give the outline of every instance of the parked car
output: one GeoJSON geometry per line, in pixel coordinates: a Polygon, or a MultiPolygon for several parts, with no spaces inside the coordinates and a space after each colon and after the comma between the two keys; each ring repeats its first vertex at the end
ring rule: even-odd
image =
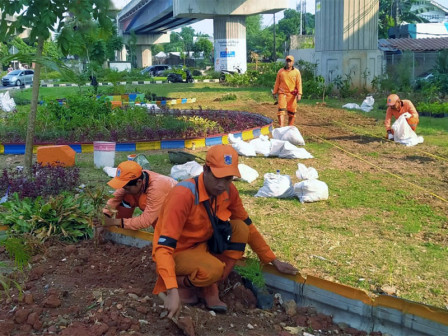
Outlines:
{"type": "Polygon", "coordinates": [[[434,75],[431,73],[424,73],[416,78],[413,83],[414,90],[415,89],[421,89],[426,83],[430,83],[434,81],[434,75]]]}
{"type": "Polygon", "coordinates": [[[157,76],[161,75],[164,71],[169,70],[172,68],[168,65],[164,64],[161,65],[153,65],[146,68],[141,71],[141,74],[148,74],[151,76],[157,76]]]}
{"type": "Polygon", "coordinates": [[[34,70],[25,69],[23,70],[14,70],[10,72],[5,76],[2,79],[2,85],[5,86],[19,86],[27,84],[31,84],[33,82],[34,70]]]}

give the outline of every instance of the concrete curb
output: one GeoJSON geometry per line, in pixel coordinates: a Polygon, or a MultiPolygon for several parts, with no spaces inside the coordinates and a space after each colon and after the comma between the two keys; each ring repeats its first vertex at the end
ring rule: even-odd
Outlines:
{"type": "MultiPolygon", "coordinates": [[[[165,80],[166,81],[140,81],[122,82],[118,82],[120,86],[121,85],[136,85],[159,84],[165,84],[169,83],[165,80]]],[[[76,87],[79,85],[74,83],[69,83],[53,84],[49,83],[41,82],[40,87],[76,87]]],[[[207,79],[199,80],[195,79],[193,83],[219,83],[219,79],[207,79]]],[[[97,86],[113,86],[113,83],[109,82],[102,82],[97,84],[99,85],[97,86]]],[[[12,89],[27,89],[32,87],[32,85],[25,85],[22,87],[12,87],[12,89]]],[[[81,86],[91,86],[90,82],[85,84],[81,86]]]]}

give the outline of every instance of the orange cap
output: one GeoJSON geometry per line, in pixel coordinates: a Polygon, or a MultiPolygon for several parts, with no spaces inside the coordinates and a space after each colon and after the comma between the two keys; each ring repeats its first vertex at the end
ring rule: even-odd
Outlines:
{"type": "Polygon", "coordinates": [[[124,187],[129,181],[139,178],[142,174],[142,168],[139,164],[134,161],[128,161],[123,162],[118,165],[116,175],[113,179],[108,182],[108,185],[115,189],[119,189],[124,187]]]}
{"type": "Polygon", "coordinates": [[[387,106],[394,106],[397,101],[399,100],[399,96],[395,94],[390,94],[387,98],[387,106]]]}
{"type": "Polygon", "coordinates": [[[288,55],[287,57],[286,55],[286,60],[292,60],[290,61],[294,62],[294,57],[292,55],[288,55]]]}
{"type": "Polygon", "coordinates": [[[241,177],[238,167],[238,154],[232,146],[228,145],[215,145],[208,150],[206,157],[206,165],[210,167],[212,172],[215,177],[220,178],[231,176],[241,177]]]}

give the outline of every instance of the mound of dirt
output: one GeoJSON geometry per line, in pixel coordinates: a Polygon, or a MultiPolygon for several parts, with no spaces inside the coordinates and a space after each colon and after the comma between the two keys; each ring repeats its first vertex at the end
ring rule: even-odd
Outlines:
{"type": "MultiPolygon", "coordinates": [[[[96,246],[93,241],[84,241],[73,245],[67,245],[60,242],[45,243],[43,253],[33,257],[30,269],[23,274],[11,274],[14,278],[24,277],[23,295],[19,296],[17,289],[11,290],[9,296],[3,294],[0,299],[0,335],[59,335],[64,336],[165,335],[184,335],[172,320],[165,319],[166,313],[160,299],[151,293],[156,279],[155,266],[151,258],[151,249],[147,247],[142,249],[114,244],[109,242],[96,246]]],[[[367,335],[344,324],[334,325],[331,317],[319,314],[310,308],[299,308],[292,302],[281,303],[277,298],[272,309],[268,310],[256,309],[256,299],[252,292],[243,286],[240,276],[233,272],[228,280],[220,285],[223,300],[229,305],[227,314],[215,314],[207,311],[203,303],[193,306],[184,306],[179,321],[188,325],[195,335],[224,335],[228,336],[245,335],[303,335],[305,331],[312,335],[367,335]]],[[[0,260],[7,260],[8,256],[4,250],[0,250],[0,260]]]]}

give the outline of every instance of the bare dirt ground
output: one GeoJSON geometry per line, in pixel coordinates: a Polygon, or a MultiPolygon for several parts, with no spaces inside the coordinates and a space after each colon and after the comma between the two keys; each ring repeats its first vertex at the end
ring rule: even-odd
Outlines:
{"type": "MultiPolygon", "coordinates": [[[[84,241],[74,245],[53,241],[45,244],[43,253],[33,257],[30,270],[18,276],[26,278],[23,297],[19,297],[17,290],[13,290],[11,296],[2,295],[0,302],[0,335],[59,335],[63,336],[166,335],[183,335],[182,331],[170,320],[162,317],[166,314],[158,297],[151,294],[155,281],[155,266],[151,259],[151,248],[141,249],[109,243],[97,245],[92,241],[84,241]]],[[[334,324],[330,316],[326,316],[306,308],[297,309],[295,304],[275,302],[273,308],[269,310],[256,309],[256,300],[252,292],[241,285],[241,278],[233,272],[228,282],[221,284],[222,299],[228,304],[229,310],[226,314],[211,315],[202,302],[195,306],[184,307],[179,320],[197,335],[224,335],[228,336],[247,335],[271,335],[284,336],[293,334],[301,335],[306,331],[314,335],[368,335],[342,324],[334,324]]],[[[0,260],[7,260],[6,251],[0,251],[0,260]]],[[[370,335],[382,335],[377,332],[370,335]]]]}

